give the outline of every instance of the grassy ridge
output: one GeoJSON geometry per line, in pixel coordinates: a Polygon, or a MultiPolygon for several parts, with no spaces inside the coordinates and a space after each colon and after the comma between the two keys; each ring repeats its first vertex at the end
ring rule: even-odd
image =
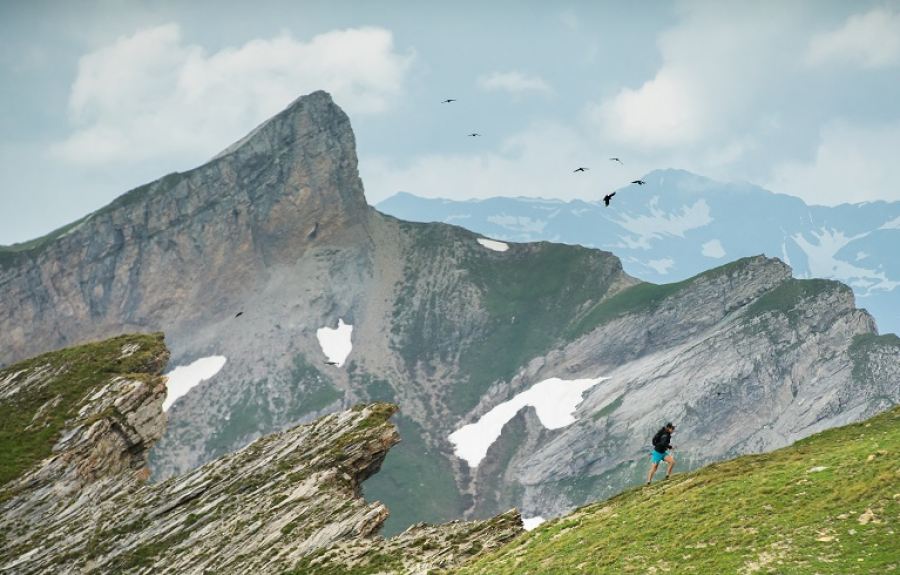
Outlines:
{"type": "Polygon", "coordinates": [[[0,486],[18,477],[38,462],[51,454],[51,450],[67,420],[75,417],[87,393],[110,381],[113,376],[126,374],[138,377],[157,375],[164,366],[168,355],[161,333],[152,334],[128,335],[48,353],[13,365],[0,370],[0,381],[9,380],[4,389],[10,389],[37,371],[45,375],[8,397],[0,399],[0,473],[0,486]],[[136,345],[138,350],[124,358],[122,351],[125,345],[136,345]]]}
{"type": "Polygon", "coordinates": [[[805,574],[890,572],[900,566],[900,553],[896,531],[900,514],[900,475],[896,461],[900,451],[900,406],[866,422],[829,430],[772,453],[742,457],[714,465],[643,488],[633,489],[607,501],[588,505],[570,515],[543,526],[458,572],[467,575],[606,573],[778,573],[805,574]]]}
{"type": "Polygon", "coordinates": [[[633,313],[653,312],[667,299],[690,287],[699,280],[711,280],[731,273],[748,265],[757,256],[752,256],[739,259],[703,272],[685,280],[667,284],[655,284],[648,282],[643,282],[630,287],[605,300],[601,301],[588,310],[569,330],[567,335],[570,339],[581,336],[614,319],[633,313]]]}

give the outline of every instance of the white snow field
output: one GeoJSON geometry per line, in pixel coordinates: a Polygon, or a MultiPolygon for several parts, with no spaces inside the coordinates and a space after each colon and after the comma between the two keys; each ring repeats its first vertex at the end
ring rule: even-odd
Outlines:
{"type": "Polygon", "coordinates": [[[535,384],[529,389],[518,394],[511,399],[496,406],[474,423],[466,425],[449,435],[449,439],[454,446],[455,455],[467,461],[471,468],[475,468],[485,456],[488,449],[499,436],[504,425],[526,406],[534,407],[538,417],[544,427],[548,429],[558,429],[569,425],[575,421],[574,411],[581,402],[584,392],[608,378],[600,377],[591,379],[565,380],[553,377],[535,384]]]}
{"type": "Polygon", "coordinates": [[[483,238],[478,238],[477,241],[478,243],[487,248],[494,251],[503,252],[507,251],[509,248],[508,244],[494,240],[487,239],[483,238]]]}
{"type": "Polygon", "coordinates": [[[219,372],[228,359],[223,356],[210,356],[198,359],[186,366],[178,366],[165,375],[166,379],[167,394],[162,407],[163,411],[167,411],[170,406],[178,399],[188,393],[188,391],[203,381],[210,379],[219,372]]]}
{"type": "Polygon", "coordinates": [[[546,521],[542,516],[536,516],[534,517],[526,518],[522,518],[523,527],[526,531],[530,531],[534,529],[546,521]]]}
{"type": "Polygon", "coordinates": [[[338,368],[342,366],[352,349],[351,337],[353,328],[351,324],[346,324],[339,317],[338,328],[323,327],[317,330],[316,335],[321,348],[329,361],[337,363],[338,368]]]}

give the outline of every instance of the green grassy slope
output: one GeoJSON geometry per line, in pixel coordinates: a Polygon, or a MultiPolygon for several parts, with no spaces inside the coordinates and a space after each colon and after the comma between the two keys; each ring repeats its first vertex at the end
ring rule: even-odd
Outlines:
{"type": "Polygon", "coordinates": [[[51,453],[51,448],[58,439],[66,421],[75,416],[87,395],[93,390],[109,382],[113,376],[126,374],[133,378],[155,377],[165,365],[168,355],[161,333],[153,334],[127,335],[52,352],[0,369],[3,397],[0,403],[0,487],[19,476],[51,453]],[[7,396],[7,391],[17,386],[31,375],[37,378],[18,391],[7,396]],[[125,345],[136,345],[136,351],[124,358],[122,351],[125,345]]]}
{"type": "Polygon", "coordinates": [[[791,574],[882,573],[900,570],[900,466],[900,406],[866,422],[829,430],[772,453],[742,457],[628,491],[610,500],[585,506],[570,515],[546,524],[458,572],[469,575],[608,573],[776,573],[791,574]]]}

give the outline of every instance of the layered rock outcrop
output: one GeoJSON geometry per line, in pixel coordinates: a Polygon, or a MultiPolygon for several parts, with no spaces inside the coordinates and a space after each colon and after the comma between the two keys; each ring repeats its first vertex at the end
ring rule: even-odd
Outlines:
{"type": "MultiPolygon", "coordinates": [[[[378,470],[389,448],[399,441],[397,430],[389,421],[397,407],[381,403],[360,406],[257,440],[246,448],[159,484],[146,483],[146,451],[161,432],[166,420],[160,409],[166,388],[156,362],[141,373],[115,373],[115,366],[100,371],[107,379],[89,387],[73,408],[75,414],[57,432],[52,456],[36,461],[18,477],[0,488],[0,569],[5,573],[249,573],[280,573],[322,564],[351,566],[386,553],[392,561],[380,573],[423,573],[434,567],[455,567],[521,532],[519,513],[510,512],[489,522],[415,527],[399,538],[387,540],[376,536],[389,512],[382,503],[365,501],[360,495],[360,483],[378,470]]],[[[66,372],[79,370],[63,351],[0,371],[3,408],[17,403],[17,396],[51,386],[66,372]]],[[[164,355],[161,338],[119,338],[114,344],[124,354],[148,351],[142,345],[164,355]]],[[[33,425],[19,432],[22,439],[47,433],[47,426],[33,425]]]]}

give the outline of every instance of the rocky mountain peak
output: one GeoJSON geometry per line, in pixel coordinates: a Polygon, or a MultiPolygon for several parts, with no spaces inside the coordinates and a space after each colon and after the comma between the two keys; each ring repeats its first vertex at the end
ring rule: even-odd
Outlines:
{"type": "Polygon", "coordinates": [[[334,102],[328,93],[320,90],[298,98],[281,112],[266,121],[213,158],[212,164],[223,161],[240,169],[253,170],[265,166],[278,167],[278,175],[285,177],[285,193],[298,195],[297,203],[322,205],[327,201],[332,201],[345,210],[358,211],[366,206],[361,182],[358,176],[354,134],[348,116],[334,102]],[[323,195],[323,191],[335,193],[323,195]]]}

